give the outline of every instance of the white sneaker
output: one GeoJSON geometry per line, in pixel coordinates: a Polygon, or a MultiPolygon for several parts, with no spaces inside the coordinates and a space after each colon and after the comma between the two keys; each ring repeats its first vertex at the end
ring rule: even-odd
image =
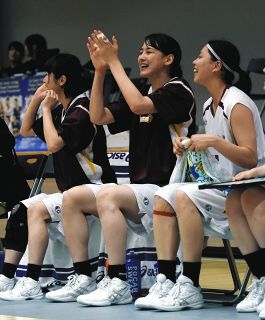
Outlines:
{"type": "Polygon", "coordinates": [[[7,277],[2,274],[0,276],[0,292],[2,292],[13,289],[13,288],[15,285],[15,278],[10,279],[10,278],[7,277]]]}
{"type": "Polygon", "coordinates": [[[265,277],[258,279],[254,277],[251,284],[248,289],[249,293],[248,294],[236,307],[237,312],[255,312],[263,300],[265,291],[265,277]]]}
{"type": "Polygon", "coordinates": [[[88,276],[84,275],[80,274],[82,275],[72,275],[68,277],[68,281],[66,285],[62,288],[46,293],[46,298],[50,300],[62,302],[69,302],[76,301],[78,296],[82,294],[89,293],[93,291],[97,288],[95,280],[88,276]]]}
{"type": "Polygon", "coordinates": [[[256,309],[257,313],[260,313],[264,308],[265,310],[265,291],[264,294],[263,301],[258,305],[256,309]]]}
{"type": "Polygon", "coordinates": [[[162,299],[167,295],[174,285],[174,284],[171,280],[167,279],[165,275],[163,274],[158,274],[156,278],[156,283],[151,287],[147,296],[139,298],[135,301],[135,304],[136,308],[143,309],[152,309],[154,304],[156,300],[162,299]]]}
{"type": "Polygon", "coordinates": [[[153,306],[156,309],[166,311],[177,311],[185,309],[198,309],[202,307],[204,303],[200,288],[194,286],[192,280],[187,277],[183,275],[180,275],[176,283],[165,298],[157,301],[157,303],[154,303],[153,306]]]}
{"type": "Polygon", "coordinates": [[[262,309],[259,313],[259,318],[261,319],[265,319],[265,309],[262,309]]]}
{"type": "Polygon", "coordinates": [[[110,279],[107,275],[101,282],[99,282],[96,290],[88,294],[79,296],[76,301],[80,303],[89,306],[108,306],[114,304],[125,304],[132,303],[132,296],[130,290],[129,284],[127,282],[117,278],[110,279]]]}
{"type": "Polygon", "coordinates": [[[23,277],[18,280],[13,289],[5,291],[0,293],[0,299],[5,300],[13,301],[18,300],[25,300],[40,299],[44,296],[43,295],[40,284],[39,282],[32,279],[28,277],[23,277]]]}

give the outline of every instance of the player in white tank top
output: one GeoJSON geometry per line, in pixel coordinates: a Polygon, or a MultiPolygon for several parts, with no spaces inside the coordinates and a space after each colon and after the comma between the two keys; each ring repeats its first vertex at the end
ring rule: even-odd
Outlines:
{"type": "MultiPolygon", "coordinates": [[[[158,269],[164,276],[158,276],[159,288],[156,300],[150,293],[146,298],[136,301],[136,305],[140,308],[151,307],[161,310],[170,311],[177,311],[188,308],[194,309],[203,307],[203,300],[199,285],[199,279],[201,263],[201,256],[204,243],[204,229],[216,232],[221,236],[229,235],[228,225],[225,208],[226,193],[218,190],[198,190],[198,183],[183,182],[169,185],[160,189],[156,193],[154,204],[154,230],[158,259],[158,269]],[[180,238],[183,255],[183,272],[173,287],[176,265],[175,259],[179,245],[180,238]],[[164,299],[159,298],[166,295],[164,299]],[[165,293],[168,290],[170,294],[165,293]]],[[[250,88],[247,75],[239,68],[240,57],[237,49],[230,42],[217,40],[210,42],[202,48],[197,59],[193,60],[194,70],[194,82],[204,86],[212,97],[205,103],[203,116],[205,123],[205,134],[196,134],[191,136],[189,148],[190,151],[210,151],[231,174],[253,167],[264,162],[265,145],[262,126],[255,103],[242,91],[233,86],[234,74],[240,75],[238,85],[246,91],[250,88]]],[[[176,138],[174,145],[175,153],[179,156],[183,155],[184,147],[181,142],[187,137],[176,138]]]]}

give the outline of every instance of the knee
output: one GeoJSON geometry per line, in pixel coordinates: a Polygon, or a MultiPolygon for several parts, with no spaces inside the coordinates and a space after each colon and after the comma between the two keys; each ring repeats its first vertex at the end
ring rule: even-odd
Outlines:
{"type": "Polygon", "coordinates": [[[51,217],[50,216],[48,212],[45,208],[43,204],[44,203],[37,203],[33,204],[28,208],[27,212],[28,224],[33,224],[47,220],[51,217]]]}
{"type": "Polygon", "coordinates": [[[27,209],[21,202],[20,204],[12,209],[10,218],[8,220],[6,227],[6,232],[4,241],[4,245],[6,249],[14,250],[20,252],[24,253],[25,252],[28,240],[28,236],[27,213],[27,209]]]}
{"type": "Polygon", "coordinates": [[[115,191],[111,190],[108,188],[104,188],[97,193],[96,199],[96,203],[99,216],[101,216],[108,212],[114,211],[118,207],[115,200],[115,191]]]}
{"type": "Polygon", "coordinates": [[[179,189],[176,193],[176,215],[179,216],[192,204],[192,202],[188,196],[187,197],[186,193],[180,190],[179,189]]]}
{"type": "Polygon", "coordinates": [[[63,192],[63,206],[74,206],[78,205],[79,201],[79,197],[80,193],[79,187],[74,187],[68,190],[63,192]]]}

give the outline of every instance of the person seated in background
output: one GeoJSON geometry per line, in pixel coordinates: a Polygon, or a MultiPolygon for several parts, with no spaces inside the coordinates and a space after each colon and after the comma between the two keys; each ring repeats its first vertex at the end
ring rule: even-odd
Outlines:
{"type": "MultiPolygon", "coordinates": [[[[236,305],[236,310],[239,312],[258,312],[261,319],[265,319],[265,189],[265,185],[259,185],[261,186],[250,187],[239,190],[233,190],[229,195],[226,202],[226,210],[230,227],[233,235],[233,237],[253,275],[252,283],[248,290],[248,294],[243,301],[236,305]]],[[[247,179],[265,176],[265,165],[241,172],[235,176],[235,180],[247,179]]]]}
{"type": "MultiPolygon", "coordinates": [[[[91,123],[90,119],[89,102],[87,92],[83,93],[84,89],[82,74],[82,68],[78,58],[70,54],[59,54],[48,61],[45,68],[47,72],[43,84],[36,91],[24,115],[21,130],[22,135],[27,136],[36,135],[46,142],[48,151],[52,153],[55,179],[60,192],[52,194],[41,194],[28,199],[21,202],[16,211],[11,216],[5,239],[6,254],[3,268],[3,272],[0,276],[0,299],[9,300],[24,300],[41,298],[43,295],[39,281],[43,260],[48,244],[48,222],[59,222],[61,218],[62,199],[64,191],[77,185],[92,183],[96,186],[103,183],[116,182],[115,174],[110,166],[107,156],[106,138],[104,128],[91,123]],[[28,265],[26,277],[21,278],[15,283],[14,275],[18,264],[26,248],[28,243],[28,265]],[[43,116],[36,120],[36,115],[41,104],[43,116]]],[[[80,294],[96,289],[95,281],[91,278],[91,269],[83,268],[82,264],[76,263],[74,267],[76,275],[71,276],[71,285],[78,284],[80,294]]]]}
{"type": "MultiPolygon", "coordinates": [[[[197,58],[193,61],[194,71],[194,82],[206,88],[211,96],[204,104],[203,111],[203,119],[205,126],[205,134],[196,134],[191,136],[186,154],[187,164],[186,176],[182,183],[173,183],[158,190],[155,195],[154,208],[154,235],[158,258],[158,272],[157,281],[146,297],[137,299],[135,304],[139,309],[152,308],[167,311],[179,311],[185,309],[195,309],[203,307],[203,298],[199,284],[199,280],[201,265],[201,257],[204,244],[204,228],[209,228],[222,236],[229,232],[229,227],[225,210],[225,204],[227,192],[216,189],[198,190],[198,183],[201,179],[210,182],[218,177],[218,170],[207,171],[199,156],[208,155],[208,160],[223,172],[227,172],[227,177],[230,178],[239,172],[265,163],[265,142],[262,124],[257,106],[247,94],[251,88],[249,76],[240,67],[240,55],[236,47],[230,42],[223,40],[210,40],[201,50],[197,58]],[[176,281],[176,257],[180,242],[183,255],[183,271],[176,281]],[[237,73],[238,81],[233,82],[237,73]]],[[[176,139],[174,146],[175,151],[178,156],[184,156],[184,147],[182,142],[186,137],[181,137],[176,139]]],[[[225,178],[221,174],[217,180],[221,181],[225,178]]],[[[238,211],[233,211],[236,216],[238,211]]]]}
{"type": "Polygon", "coordinates": [[[24,42],[25,46],[26,56],[29,60],[27,60],[24,64],[25,72],[29,75],[35,74],[35,73],[40,71],[44,71],[45,61],[44,62],[41,54],[47,50],[47,41],[44,36],[43,36],[39,34],[31,34],[26,38],[24,42]]]}
{"type": "Polygon", "coordinates": [[[27,183],[25,175],[23,173],[22,168],[20,168],[17,162],[16,154],[14,149],[15,145],[15,138],[9,130],[7,125],[0,116],[0,177],[1,181],[0,186],[0,202],[5,203],[5,208],[7,212],[11,210],[13,206],[21,200],[27,198],[30,192],[30,189],[27,183]]]}
{"type": "MultiPolygon", "coordinates": [[[[181,134],[189,135],[194,132],[196,107],[192,91],[188,83],[182,78],[181,59],[181,48],[176,40],[165,34],[151,34],[146,36],[138,56],[140,76],[147,79],[151,82],[139,91],[129,78],[120,61],[118,54],[118,43],[115,37],[110,43],[106,38],[100,40],[100,31],[95,31],[88,40],[88,49],[95,68],[95,74],[91,93],[90,110],[92,123],[103,124],[109,124],[109,129],[111,133],[130,130],[129,147],[129,171],[131,184],[108,186],[103,186],[97,195],[97,209],[101,224],[108,255],[108,274],[99,282],[97,290],[88,294],[75,293],[77,301],[83,304],[101,306],[131,303],[132,297],[129,286],[126,280],[126,253],[127,223],[133,231],[144,236],[152,232],[152,220],[153,194],[162,185],[167,184],[175,163],[175,156],[173,152],[172,138],[181,134]],[[109,67],[124,97],[117,102],[105,107],[103,95],[103,87],[106,71],[109,67]]],[[[63,202],[63,227],[73,261],[86,263],[87,241],[87,228],[84,224],[87,215],[91,213],[90,200],[94,195],[89,186],[80,186],[71,189],[64,193],[63,202]]],[[[46,297],[52,300],[61,301],[70,301],[67,296],[67,288],[50,292],[46,297]]]]}
{"type": "Polygon", "coordinates": [[[25,67],[24,69],[23,61],[25,53],[24,47],[22,43],[17,41],[12,41],[8,46],[8,56],[9,66],[2,69],[2,76],[5,77],[9,77],[15,74],[25,73],[25,67]]]}
{"type": "MultiPolygon", "coordinates": [[[[250,270],[254,276],[252,283],[248,290],[248,294],[243,301],[236,305],[236,310],[239,312],[258,312],[261,319],[265,319],[265,192],[264,185],[251,187],[241,190],[235,190],[229,194],[226,203],[226,210],[230,227],[234,238],[250,270]]],[[[234,179],[237,180],[247,179],[265,176],[265,165],[240,173],[236,175],[234,179]]],[[[264,91],[265,89],[265,81],[264,83],[264,91]]],[[[263,71],[265,74],[265,67],[263,71]]]]}

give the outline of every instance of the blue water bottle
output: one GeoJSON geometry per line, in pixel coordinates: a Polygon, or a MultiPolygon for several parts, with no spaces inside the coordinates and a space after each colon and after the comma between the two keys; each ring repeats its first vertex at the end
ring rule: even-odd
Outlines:
{"type": "Polygon", "coordinates": [[[132,250],[128,253],[126,262],[127,276],[127,281],[130,286],[131,293],[134,300],[135,300],[140,296],[141,284],[141,265],[139,257],[135,254],[136,253],[132,250]]]}
{"type": "Polygon", "coordinates": [[[2,273],[3,266],[4,260],[4,252],[0,251],[0,273],[2,273]]]}

